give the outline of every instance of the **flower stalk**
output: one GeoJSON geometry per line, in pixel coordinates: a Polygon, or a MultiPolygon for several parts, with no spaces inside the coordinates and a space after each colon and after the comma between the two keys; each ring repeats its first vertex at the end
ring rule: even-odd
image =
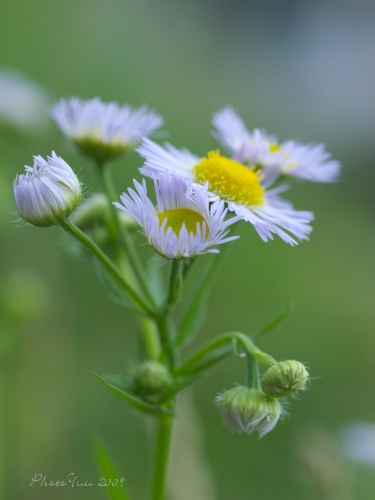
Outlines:
{"type": "Polygon", "coordinates": [[[169,461],[174,417],[172,416],[159,416],[157,423],[158,427],[157,434],[157,438],[155,458],[155,464],[152,494],[152,500],[164,500],[167,478],[167,474],[169,461]]]}
{"type": "Polygon", "coordinates": [[[152,295],[143,269],[140,262],[138,254],[135,252],[134,247],[125,228],[122,227],[119,216],[119,212],[113,204],[112,200],[116,200],[117,196],[109,166],[101,162],[97,162],[98,171],[105,194],[106,194],[116,229],[117,237],[139,285],[147,300],[151,303],[153,307],[156,307],[155,301],[152,295]]]}
{"type": "Polygon", "coordinates": [[[62,229],[72,236],[89,250],[104,266],[115,279],[125,290],[139,310],[139,312],[144,313],[149,316],[153,316],[155,311],[146,303],[132,287],[120,272],[118,269],[107,256],[91,239],[69,220],[60,222],[62,229]]]}
{"type": "Polygon", "coordinates": [[[262,364],[266,366],[272,366],[278,363],[273,357],[259,349],[252,341],[249,337],[242,333],[238,332],[229,332],[221,335],[209,342],[202,348],[200,349],[181,365],[175,371],[176,376],[185,376],[194,374],[211,365],[211,363],[207,366],[206,360],[214,359],[212,364],[216,363],[216,359],[213,355],[215,352],[220,354],[223,352],[222,348],[228,344],[231,346],[223,353],[232,354],[234,350],[233,341],[238,342],[244,347],[245,351],[262,364]]]}

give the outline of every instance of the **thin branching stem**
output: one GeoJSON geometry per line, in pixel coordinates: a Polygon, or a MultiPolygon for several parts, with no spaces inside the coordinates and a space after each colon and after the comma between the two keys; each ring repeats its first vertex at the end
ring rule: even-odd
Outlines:
{"type": "Polygon", "coordinates": [[[103,251],[97,246],[95,242],[70,221],[66,220],[59,225],[69,234],[71,235],[88,249],[101,263],[112,276],[125,290],[134,303],[140,310],[140,311],[154,317],[155,313],[131,285],[127,281],[119,270],[103,251]]]}

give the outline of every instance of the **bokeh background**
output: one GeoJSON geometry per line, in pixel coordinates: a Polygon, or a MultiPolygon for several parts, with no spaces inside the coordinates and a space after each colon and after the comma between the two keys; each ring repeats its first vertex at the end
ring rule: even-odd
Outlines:
{"type": "MultiPolygon", "coordinates": [[[[181,400],[171,490],[172,500],[319,499],[374,499],[375,491],[374,465],[349,461],[340,450],[342,427],[353,422],[375,423],[374,253],[375,5],[369,0],[228,1],[116,0],[2,1],[0,20],[1,70],[14,70],[39,86],[40,107],[25,114],[21,96],[17,97],[19,119],[11,119],[3,98],[0,131],[0,326],[1,330],[0,497],[6,499],[104,499],[102,488],[54,488],[30,487],[31,478],[39,472],[55,482],[73,471],[83,482],[99,478],[92,447],[94,435],[105,437],[137,500],[146,497],[153,443],[150,423],[133,413],[92,378],[90,368],[99,373],[124,373],[129,359],[137,356],[137,330],[129,313],[110,301],[88,262],[73,259],[64,249],[64,239],[57,228],[43,229],[17,226],[11,181],[36,154],[49,155],[53,149],[74,168],[91,193],[98,185],[90,163],[76,155],[47,114],[48,106],[57,98],[76,95],[86,99],[96,96],[137,106],[145,102],[164,116],[170,142],[202,154],[218,146],[209,133],[212,113],[229,103],[238,109],[249,128],[262,127],[284,139],[298,138],[305,142],[322,142],[344,164],[341,182],[331,185],[296,183],[289,194],[297,208],[317,213],[311,240],[293,248],[279,241],[263,243],[250,226],[243,227],[241,240],[233,244],[213,288],[204,327],[194,346],[230,328],[253,333],[293,299],[296,305],[293,314],[260,344],[276,358],[308,361],[312,377],[311,389],[291,405],[290,416],[265,438],[232,435],[223,425],[212,402],[217,392],[243,380],[245,370],[241,359],[229,358],[197,383],[181,400]]],[[[119,194],[128,187],[142,161],[135,153],[113,165],[119,194]]],[[[0,88],[0,101],[10,90],[6,85],[0,88]]]]}

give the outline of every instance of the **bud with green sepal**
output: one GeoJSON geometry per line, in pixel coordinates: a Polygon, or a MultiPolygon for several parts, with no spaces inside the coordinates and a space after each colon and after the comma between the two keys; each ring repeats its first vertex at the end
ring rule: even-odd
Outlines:
{"type": "Polygon", "coordinates": [[[260,390],[243,386],[237,386],[218,395],[215,400],[216,404],[222,415],[224,421],[229,429],[239,433],[248,433],[259,432],[259,437],[262,437],[274,428],[282,413],[282,407],[278,400],[271,397],[265,394],[260,390]]]}
{"type": "Polygon", "coordinates": [[[156,361],[145,361],[136,367],[133,373],[133,391],[148,402],[155,403],[159,403],[163,401],[171,388],[173,383],[173,377],[164,364],[156,361]]]}
{"type": "Polygon", "coordinates": [[[286,360],[278,363],[267,370],[264,375],[262,381],[262,388],[264,392],[270,396],[277,398],[291,397],[301,390],[305,390],[309,375],[309,374],[305,366],[300,362],[292,360],[286,360]]]}

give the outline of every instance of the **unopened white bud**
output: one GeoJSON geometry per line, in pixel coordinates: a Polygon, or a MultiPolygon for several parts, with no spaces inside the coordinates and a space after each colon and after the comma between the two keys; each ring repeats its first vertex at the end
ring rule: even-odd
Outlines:
{"type": "Polygon", "coordinates": [[[36,226],[46,227],[57,224],[67,219],[80,202],[82,189],[79,180],[68,164],[61,158],[52,151],[52,157],[48,157],[47,162],[40,156],[35,156],[33,167],[25,166],[26,174],[17,176],[13,184],[15,200],[19,214],[24,220],[36,226]]]}

